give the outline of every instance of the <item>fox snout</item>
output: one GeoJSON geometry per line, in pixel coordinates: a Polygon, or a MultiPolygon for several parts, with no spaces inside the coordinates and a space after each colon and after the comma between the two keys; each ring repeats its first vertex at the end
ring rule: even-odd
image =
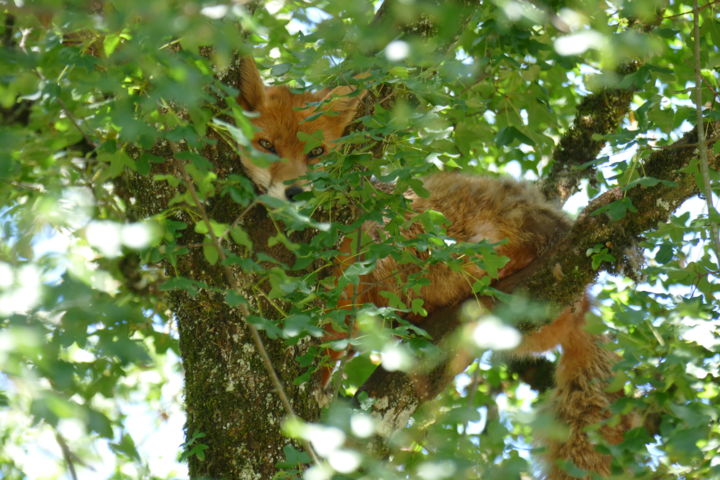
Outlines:
{"type": "Polygon", "coordinates": [[[255,182],[259,187],[272,197],[289,201],[296,201],[298,195],[310,190],[310,185],[305,181],[296,177],[289,177],[285,180],[270,177],[271,183],[266,186],[255,182]]]}
{"type": "Polygon", "coordinates": [[[294,201],[296,196],[304,192],[303,188],[297,185],[291,185],[291,186],[285,189],[285,196],[288,201],[294,201]]]}

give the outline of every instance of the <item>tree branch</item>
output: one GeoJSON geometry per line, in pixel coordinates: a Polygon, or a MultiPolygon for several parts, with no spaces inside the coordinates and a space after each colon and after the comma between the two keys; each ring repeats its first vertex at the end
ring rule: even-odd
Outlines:
{"type": "Polygon", "coordinates": [[[711,242],[715,251],[716,261],[720,262],[720,239],[716,222],[713,219],[717,213],[713,203],[712,191],[710,180],[708,154],[705,139],[702,98],[702,83],[703,79],[701,71],[700,40],[699,20],[700,10],[697,0],[694,0],[693,29],[694,43],[693,41],[695,81],[694,91],[695,95],[696,119],[697,123],[696,127],[697,131],[699,148],[699,160],[700,170],[702,177],[702,188],[705,198],[708,211],[710,228],[711,242]]]}
{"type": "MultiPolygon", "coordinates": [[[[578,107],[573,125],[563,137],[553,152],[553,160],[550,173],[543,179],[540,187],[547,199],[561,204],[577,191],[580,181],[585,178],[590,178],[595,170],[592,164],[606,142],[602,137],[611,133],[617,129],[621,121],[628,112],[635,88],[631,87],[623,89],[606,89],[585,97],[578,107]]],[[[636,72],[642,64],[638,60],[620,66],[615,72],[622,77],[636,72]]],[[[651,31],[662,21],[662,12],[658,12],[653,22],[645,24],[638,24],[634,27],[646,33],[651,31]]]]}
{"type": "MultiPolygon", "coordinates": [[[[591,176],[594,171],[592,164],[607,141],[602,137],[616,130],[629,110],[634,88],[626,89],[607,89],[585,97],[578,107],[574,124],[562,138],[553,153],[551,171],[539,187],[549,200],[562,203],[577,191],[580,181],[591,176]]],[[[639,67],[639,61],[624,65],[617,72],[626,75],[636,72],[639,67]]]]}
{"type": "MultiPolygon", "coordinates": [[[[567,234],[542,258],[538,259],[521,271],[496,283],[494,287],[503,292],[522,292],[536,300],[565,305],[572,303],[596,277],[599,271],[592,268],[592,259],[586,255],[587,250],[598,244],[609,246],[616,257],[623,257],[626,249],[632,246],[643,232],[653,229],[659,222],[665,222],[676,208],[685,200],[699,191],[694,174],[685,168],[697,154],[697,133],[694,129],[671,147],[653,153],[644,165],[646,176],[664,181],[652,187],[636,187],[626,191],[616,188],[606,192],[591,202],[567,234]],[[595,214],[600,208],[627,198],[638,211],[613,222],[604,214],[595,214]]],[[[373,406],[374,411],[382,420],[381,433],[389,433],[406,425],[408,419],[421,403],[438,395],[458,373],[462,372],[472,360],[468,354],[450,354],[427,374],[411,375],[401,372],[388,372],[379,367],[358,391],[355,398],[359,401],[366,395],[376,400],[373,406]]],[[[446,341],[460,325],[461,303],[433,313],[422,323],[436,344],[446,341]]],[[[707,124],[707,136],[715,143],[720,133],[720,122],[707,124]]],[[[527,323],[519,326],[521,330],[529,331],[540,326],[527,323]]],[[[485,298],[482,303],[492,306],[496,301],[485,298]]],[[[717,168],[719,163],[716,157],[710,166],[717,168]]],[[[610,265],[602,264],[600,270],[606,270],[610,265]]]]}

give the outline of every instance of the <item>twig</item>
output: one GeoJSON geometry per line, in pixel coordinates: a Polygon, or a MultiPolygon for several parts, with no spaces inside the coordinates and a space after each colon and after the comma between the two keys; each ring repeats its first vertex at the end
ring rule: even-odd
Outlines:
{"type": "Polygon", "coordinates": [[[663,19],[668,19],[691,14],[697,14],[696,12],[703,10],[715,4],[720,3],[720,0],[714,0],[698,8],[696,1],[693,10],[683,12],[663,17],[663,19]]]}
{"type": "MultiPolygon", "coordinates": [[[[291,404],[280,379],[276,372],[263,341],[256,327],[246,319],[251,314],[246,304],[239,304],[239,309],[243,320],[247,326],[254,344],[260,355],[265,369],[277,394],[289,416],[293,418],[299,418],[291,404]]],[[[206,225],[212,242],[217,251],[222,266],[222,270],[228,284],[237,292],[241,291],[239,283],[229,267],[225,262],[227,258],[225,254],[220,240],[215,233],[211,225],[209,216],[197,193],[192,179],[187,172],[183,163],[175,158],[175,163],[185,181],[186,187],[198,209],[199,214],[206,225]]],[[[317,465],[320,461],[311,445],[303,439],[302,444],[317,465]]],[[[173,153],[177,154],[178,150],[174,144],[170,144],[173,153]]]]}
{"type": "Polygon", "coordinates": [[[705,131],[703,119],[702,96],[702,81],[700,51],[700,40],[699,23],[700,9],[698,5],[698,0],[694,0],[693,30],[694,40],[695,96],[695,103],[697,118],[698,150],[698,156],[702,180],[702,185],[701,189],[705,197],[708,213],[708,218],[710,227],[711,241],[715,252],[716,262],[720,262],[720,238],[718,235],[718,228],[714,220],[717,214],[713,202],[712,191],[710,181],[709,167],[707,147],[705,140],[705,131]]]}
{"type": "Polygon", "coordinates": [[[58,431],[55,431],[55,437],[57,442],[62,452],[63,456],[71,477],[74,480],[78,479],[75,468],[73,460],[73,455],[67,443],[58,431]]]}
{"type": "Polygon", "coordinates": [[[8,12],[5,16],[4,29],[2,41],[3,46],[7,48],[14,46],[13,37],[15,22],[15,16],[8,12]]]}
{"type": "Polygon", "coordinates": [[[703,77],[702,79],[708,89],[713,92],[714,96],[713,101],[714,104],[719,98],[720,100],[720,92],[716,89],[703,77]]]}
{"type": "Polygon", "coordinates": [[[259,203],[257,199],[255,199],[243,210],[245,211],[241,212],[231,225],[231,228],[234,228],[238,226],[246,214],[254,207],[259,203]]]}
{"type": "MultiPolygon", "coordinates": [[[[55,98],[58,102],[60,104],[61,108],[65,115],[82,136],[86,143],[94,149],[97,149],[97,145],[90,137],[81,126],[79,120],[71,112],[67,105],[59,94],[55,98]]],[[[50,83],[48,79],[44,76],[37,67],[34,71],[37,77],[41,80],[45,82],[50,83]]]]}

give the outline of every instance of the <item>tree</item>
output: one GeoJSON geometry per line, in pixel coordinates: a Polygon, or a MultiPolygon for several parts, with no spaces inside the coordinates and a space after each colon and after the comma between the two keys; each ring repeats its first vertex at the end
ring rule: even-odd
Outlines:
{"type": "MultiPolygon", "coordinates": [[[[331,274],[339,242],[367,219],[389,218],[388,232],[400,232],[406,208],[401,194],[439,166],[487,175],[510,174],[539,181],[548,199],[582,205],[573,229],[536,264],[501,283],[477,283],[478,296],[498,297],[493,313],[505,324],[529,331],[545,320],[545,304],[565,304],[591,283],[598,301],[589,328],[607,330],[621,359],[611,388],[626,395],[612,407],[616,415],[636,410],[645,421],[618,445],[600,445],[614,456],[614,472],[638,478],[717,478],[718,410],[717,214],[712,205],[718,147],[718,24],[714,1],[699,6],[646,0],[625,4],[544,2],[271,2],[264,4],[129,1],[16,4],[3,5],[0,161],[3,238],[0,268],[4,419],[1,440],[9,453],[19,441],[18,431],[53,431],[71,478],[94,458],[90,447],[104,438],[115,456],[115,478],[152,475],[151,461],[126,431],[125,405],[140,398],[150,409],[163,407],[162,380],[146,381],[138,372],[162,369],[174,352],[182,357],[187,418],[183,456],[192,478],[296,478],[309,468],[306,478],[526,478],[537,469],[537,452],[526,453],[538,436],[562,434],[546,415],[531,413],[525,379],[546,397],[548,361],[513,365],[464,344],[469,354],[460,369],[445,340],[468,323],[455,307],[424,321],[421,328],[403,320],[403,312],[423,310],[393,298],[388,310],[365,306],[354,315],[360,334],[351,339],[356,356],[344,361],[339,397],[323,410],[316,370],[324,361],[323,328],[343,328],[347,312],[334,310],[341,288],[331,274]],[[354,85],[366,92],[359,118],[345,139],[346,148],[311,173],[314,192],[291,204],[260,195],[243,173],[237,154],[247,147],[252,127],[237,102],[239,60],[248,54],[257,58],[268,80],[299,89],[354,85]],[[67,439],[73,421],[83,426],[87,435],[67,439]],[[426,381],[419,387],[412,364],[423,364],[426,381]]],[[[401,253],[407,242],[368,244],[364,262],[345,273],[350,282],[382,256],[401,253]]],[[[442,237],[442,220],[429,214],[424,247],[452,261],[442,237]]],[[[11,454],[0,453],[4,478],[29,478],[11,454]]],[[[246,152],[260,162],[274,160],[255,152],[246,152]]],[[[487,312],[471,314],[471,323],[487,318],[487,312]]]]}

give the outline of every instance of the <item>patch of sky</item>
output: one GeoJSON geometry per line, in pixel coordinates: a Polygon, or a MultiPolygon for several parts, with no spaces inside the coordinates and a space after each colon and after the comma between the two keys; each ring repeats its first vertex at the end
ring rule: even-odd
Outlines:
{"type": "Polygon", "coordinates": [[[456,59],[460,61],[464,64],[467,65],[472,65],[474,62],[473,58],[469,55],[467,53],[463,48],[458,48],[455,55],[456,59]]]}
{"type": "Polygon", "coordinates": [[[490,110],[486,110],[483,114],[483,118],[488,122],[488,124],[494,125],[496,120],[496,113],[490,110]]]}
{"type": "Polygon", "coordinates": [[[405,59],[410,52],[410,47],[408,43],[404,41],[400,40],[394,40],[387,45],[384,51],[386,58],[390,61],[398,62],[405,59]]]}
{"type": "Polygon", "coordinates": [[[0,209],[0,239],[7,247],[11,249],[16,245],[18,238],[18,233],[16,221],[12,218],[12,207],[4,207],[0,209]]]}
{"type": "Polygon", "coordinates": [[[566,75],[568,81],[563,83],[564,86],[573,87],[579,94],[584,95],[588,95],[591,93],[586,87],[583,78],[584,78],[582,74],[579,74],[572,71],[568,71],[566,75]]]}
{"type": "MultiPolygon", "coordinates": [[[[285,15],[289,21],[286,26],[286,30],[292,35],[299,33],[305,35],[309,35],[313,30],[317,24],[332,17],[331,15],[319,8],[315,7],[309,7],[307,8],[295,10],[292,15],[285,15]]],[[[285,2],[281,1],[274,1],[266,3],[266,8],[271,14],[276,14],[285,2]]]]}

